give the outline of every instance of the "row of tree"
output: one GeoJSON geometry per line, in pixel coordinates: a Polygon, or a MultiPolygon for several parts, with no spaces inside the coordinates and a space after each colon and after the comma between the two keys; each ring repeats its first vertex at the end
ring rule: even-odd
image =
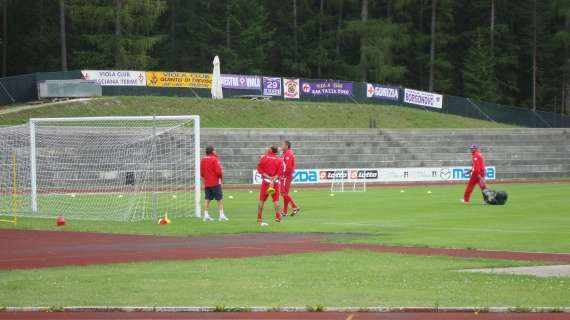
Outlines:
{"type": "Polygon", "coordinates": [[[2,0],[2,74],[9,75],[41,71],[94,68],[183,70],[202,71],[210,70],[213,55],[220,55],[223,72],[342,79],[396,84],[453,95],[559,112],[570,112],[570,0],[301,0],[2,0]]]}

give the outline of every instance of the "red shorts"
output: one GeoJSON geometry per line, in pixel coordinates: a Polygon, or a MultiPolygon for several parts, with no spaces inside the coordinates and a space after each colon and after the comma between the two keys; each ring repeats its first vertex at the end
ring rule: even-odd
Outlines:
{"type": "MultiPolygon", "coordinates": [[[[266,192],[270,184],[264,180],[262,180],[262,183],[260,188],[259,199],[262,201],[266,201],[269,196],[270,195],[266,192]]],[[[275,192],[273,193],[272,198],[273,202],[278,202],[279,200],[279,184],[278,182],[274,184],[274,186],[275,192]]]]}
{"type": "Polygon", "coordinates": [[[291,182],[292,184],[293,177],[281,177],[280,180],[280,190],[282,194],[288,194],[290,190],[291,182]]]}

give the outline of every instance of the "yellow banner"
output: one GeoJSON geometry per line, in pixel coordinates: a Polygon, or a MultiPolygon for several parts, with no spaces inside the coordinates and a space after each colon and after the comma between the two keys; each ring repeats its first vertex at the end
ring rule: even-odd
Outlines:
{"type": "Polygon", "coordinates": [[[152,71],[150,72],[146,72],[146,84],[150,87],[173,87],[196,88],[211,88],[212,84],[212,74],[200,73],[171,72],[156,72],[152,71]]]}

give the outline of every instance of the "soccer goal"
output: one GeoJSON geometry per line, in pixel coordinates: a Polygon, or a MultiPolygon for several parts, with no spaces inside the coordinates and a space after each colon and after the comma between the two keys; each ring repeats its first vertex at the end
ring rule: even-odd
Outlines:
{"type": "MultiPolygon", "coordinates": [[[[167,213],[171,217],[200,216],[200,176],[199,172],[200,142],[200,120],[198,116],[131,116],[120,117],[43,118],[30,120],[26,129],[19,127],[19,139],[0,145],[1,160],[11,153],[18,154],[17,168],[19,178],[18,191],[19,215],[46,217],[60,216],[83,219],[132,220],[154,219],[167,213]]],[[[2,186],[8,185],[8,174],[1,174],[2,186]]]]}
{"type": "Polygon", "coordinates": [[[366,192],[366,181],[364,180],[355,179],[351,178],[349,169],[335,169],[332,174],[331,181],[331,192],[366,192]]]}

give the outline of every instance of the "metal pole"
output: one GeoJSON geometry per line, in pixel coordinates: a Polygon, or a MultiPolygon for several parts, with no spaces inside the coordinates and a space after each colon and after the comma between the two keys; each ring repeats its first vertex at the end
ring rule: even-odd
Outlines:
{"type": "Polygon", "coordinates": [[[37,212],[38,207],[37,204],[37,176],[36,169],[37,171],[36,164],[36,137],[35,122],[32,120],[29,121],[30,133],[30,173],[31,195],[31,202],[32,212],[37,212]]]}
{"type": "Polygon", "coordinates": [[[200,118],[196,117],[194,121],[194,139],[195,147],[194,145],[195,153],[194,165],[195,179],[195,213],[196,217],[201,218],[201,185],[200,162],[200,118]]]}

